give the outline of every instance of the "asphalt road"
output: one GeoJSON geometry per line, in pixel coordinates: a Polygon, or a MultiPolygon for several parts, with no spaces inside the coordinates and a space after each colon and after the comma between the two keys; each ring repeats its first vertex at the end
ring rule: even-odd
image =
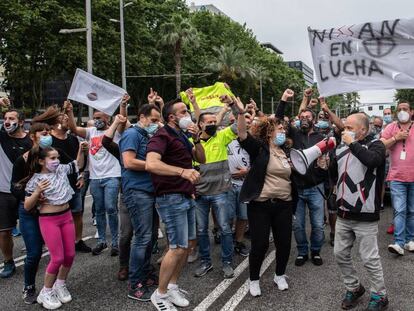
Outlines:
{"type": "MultiPolygon", "coordinates": [[[[248,270],[247,259],[235,255],[234,265],[236,272],[236,278],[229,280],[222,280],[219,255],[221,249],[217,246],[213,247],[213,259],[214,269],[201,279],[193,276],[197,263],[186,266],[185,271],[179,285],[189,292],[190,307],[182,310],[287,310],[321,311],[340,310],[340,304],[344,291],[338,269],[334,261],[332,247],[326,242],[321,253],[325,265],[318,267],[309,262],[302,267],[297,267],[293,264],[296,253],[295,244],[293,241],[291,256],[287,271],[289,286],[289,291],[279,292],[273,284],[274,266],[274,246],[270,247],[268,256],[265,262],[264,273],[261,279],[262,296],[258,298],[251,298],[248,292],[248,270]]],[[[118,258],[110,257],[108,250],[97,257],[87,254],[77,254],[68,282],[68,285],[74,300],[60,309],[65,310],[155,310],[151,304],[134,301],[127,298],[127,283],[118,281],[116,277],[118,269],[118,258]]],[[[388,207],[382,214],[380,225],[380,248],[390,302],[389,310],[402,311],[414,311],[414,253],[397,258],[387,251],[387,246],[393,238],[385,233],[386,229],[392,218],[392,210],[388,207]]],[[[27,306],[22,302],[21,295],[23,284],[23,260],[16,260],[18,266],[16,275],[6,280],[0,279],[0,310],[42,310],[39,305],[27,306]]],[[[85,225],[84,236],[89,238],[87,242],[91,247],[96,240],[92,238],[96,229],[91,225],[90,210],[88,207],[84,217],[85,225]]],[[[41,262],[37,280],[37,288],[41,289],[43,276],[49,257],[46,255],[41,262]]],[[[356,252],[354,254],[357,270],[360,274],[362,282],[368,286],[366,274],[356,252]]],[[[20,236],[15,241],[15,259],[24,255],[22,249],[24,245],[20,236]]],[[[364,310],[369,300],[369,295],[365,294],[356,310],[364,310]]],[[[160,248],[165,247],[165,241],[160,239],[160,248]]],[[[154,262],[161,255],[153,255],[154,262]]],[[[329,237],[329,232],[327,227],[325,236],[329,237]]],[[[89,198],[86,205],[90,206],[89,198]]]]}

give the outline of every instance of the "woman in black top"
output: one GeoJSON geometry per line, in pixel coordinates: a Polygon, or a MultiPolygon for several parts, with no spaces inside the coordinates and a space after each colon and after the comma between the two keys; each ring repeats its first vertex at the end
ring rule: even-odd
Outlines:
{"type": "MultiPolygon", "coordinates": [[[[286,290],[288,286],[286,279],[285,272],[290,253],[292,229],[292,210],[294,205],[295,193],[290,180],[291,168],[284,149],[286,135],[282,120],[264,117],[260,119],[253,136],[247,133],[244,118],[239,117],[240,129],[238,134],[241,147],[250,154],[251,168],[242,187],[239,201],[248,203],[248,216],[252,247],[249,258],[250,280],[250,292],[253,297],[261,295],[259,280],[260,269],[269,245],[269,233],[272,228],[276,250],[276,268],[274,281],[280,290],[286,290]]],[[[290,92],[288,89],[283,95],[282,99],[290,97],[290,92]]]]}

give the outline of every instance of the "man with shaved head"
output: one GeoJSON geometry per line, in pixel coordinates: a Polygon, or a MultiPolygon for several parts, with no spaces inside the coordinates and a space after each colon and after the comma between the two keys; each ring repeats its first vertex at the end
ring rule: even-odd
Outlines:
{"type": "Polygon", "coordinates": [[[359,253],[367,271],[370,284],[371,297],[368,310],[384,310],[388,304],[381,262],[379,254],[377,239],[381,200],[381,193],[384,179],[385,147],[381,141],[370,135],[369,119],[364,113],[357,113],[349,116],[344,123],[344,130],[342,134],[342,141],[336,151],[336,158],[333,166],[338,172],[337,194],[338,216],[336,230],[334,249],[334,254],[342,275],[347,292],[342,303],[342,309],[350,309],[356,306],[357,300],[365,293],[365,289],[360,282],[352,262],[351,250],[356,240],[359,240],[359,253]]]}

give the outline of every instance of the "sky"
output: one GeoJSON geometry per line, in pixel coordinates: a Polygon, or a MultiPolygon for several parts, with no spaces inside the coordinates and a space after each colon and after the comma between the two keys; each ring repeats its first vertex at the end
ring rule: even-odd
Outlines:
{"type": "MultiPolygon", "coordinates": [[[[401,18],[414,18],[414,0],[408,0],[282,0],[186,0],[189,5],[193,2],[197,5],[213,4],[231,18],[241,24],[246,23],[248,28],[252,29],[260,42],[270,42],[283,52],[283,57],[285,61],[296,60],[301,60],[313,69],[312,60],[307,31],[308,26],[314,29],[322,29],[341,26],[401,18]]],[[[362,103],[384,103],[393,101],[394,91],[390,90],[366,91],[360,93],[362,103]]]]}

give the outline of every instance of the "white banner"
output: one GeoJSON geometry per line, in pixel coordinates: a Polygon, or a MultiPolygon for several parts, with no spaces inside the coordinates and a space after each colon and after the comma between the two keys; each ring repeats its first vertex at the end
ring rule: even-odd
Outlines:
{"type": "Polygon", "coordinates": [[[123,97],[127,92],[123,89],[111,83],[86,72],[80,69],[77,69],[69,92],[68,99],[83,103],[109,115],[113,115],[113,114],[121,103],[123,97]]]}
{"type": "Polygon", "coordinates": [[[322,97],[343,93],[364,90],[373,90],[401,88],[414,88],[414,19],[398,19],[394,20],[345,26],[321,30],[308,29],[310,44],[319,91],[322,97]]]}

